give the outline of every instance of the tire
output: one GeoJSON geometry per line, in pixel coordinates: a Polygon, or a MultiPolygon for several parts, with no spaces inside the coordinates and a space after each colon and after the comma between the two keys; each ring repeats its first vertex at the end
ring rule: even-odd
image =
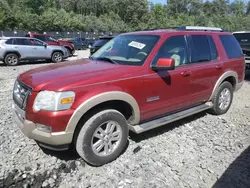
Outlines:
{"type": "Polygon", "coordinates": [[[233,97],[233,88],[232,84],[226,81],[219,86],[212,100],[213,106],[213,107],[214,108],[210,109],[210,113],[214,115],[221,115],[226,113],[229,109],[232,103],[233,97]],[[222,96],[224,96],[224,101],[222,98],[222,96]],[[223,104],[222,100],[223,101],[225,102],[223,104]]]}
{"type": "Polygon", "coordinates": [[[68,52],[69,56],[73,56],[72,51],[68,48],[66,48],[68,52]]]}
{"type": "Polygon", "coordinates": [[[121,155],[121,153],[125,150],[127,143],[128,139],[128,131],[129,133],[127,122],[124,116],[119,112],[115,110],[104,110],[97,113],[90,118],[86,122],[82,127],[76,139],[75,147],[78,154],[88,163],[94,166],[100,166],[110,162],[114,160],[121,155]],[[110,130],[110,134],[120,132],[119,136],[117,138],[114,134],[112,139],[116,139],[117,141],[113,140],[113,144],[109,139],[109,135],[107,133],[107,129],[110,130]],[[102,136],[102,135],[98,129],[101,127],[106,136],[102,136]],[[97,149],[99,148],[99,152],[93,148],[95,144],[97,149]],[[112,144],[113,151],[108,150],[112,144]],[[97,138],[92,135],[99,133],[97,138]],[[107,148],[108,152],[106,154],[104,149],[107,148]],[[113,131],[111,130],[113,126],[113,131]],[[109,128],[108,127],[109,124],[109,128]]]}
{"type": "Polygon", "coordinates": [[[52,62],[57,63],[58,62],[62,62],[63,60],[63,56],[61,52],[54,52],[52,55],[52,60],[51,58],[52,62]]]}
{"type": "Polygon", "coordinates": [[[10,53],[6,55],[4,59],[4,63],[9,66],[15,66],[19,64],[20,62],[20,60],[17,54],[11,53],[10,53]]]}

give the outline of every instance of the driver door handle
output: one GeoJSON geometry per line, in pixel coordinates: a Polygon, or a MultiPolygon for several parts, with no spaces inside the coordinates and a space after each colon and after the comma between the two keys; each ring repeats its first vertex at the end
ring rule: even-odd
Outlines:
{"type": "Polygon", "coordinates": [[[184,71],[182,72],[181,73],[181,74],[183,77],[187,77],[191,75],[191,71],[184,71]]]}

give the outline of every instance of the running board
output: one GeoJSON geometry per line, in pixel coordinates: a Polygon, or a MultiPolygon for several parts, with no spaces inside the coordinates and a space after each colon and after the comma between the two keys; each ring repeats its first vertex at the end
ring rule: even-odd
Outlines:
{"type": "Polygon", "coordinates": [[[212,103],[210,102],[207,103],[182,111],[164,117],[151,121],[138,125],[129,125],[129,129],[133,132],[137,133],[138,134],[155,128],[168,124],[181,119],[206,110],[212,107],[212,103]]]}

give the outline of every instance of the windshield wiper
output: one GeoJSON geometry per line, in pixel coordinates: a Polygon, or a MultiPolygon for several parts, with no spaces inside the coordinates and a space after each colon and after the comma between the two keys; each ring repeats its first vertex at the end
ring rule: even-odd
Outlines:
{"type": "Polygon", "coordinates": [[[93,60],[95,60],[106,61],[113,64],[119,64],[117,62],[107,57],[98,57],[93,60]]]}

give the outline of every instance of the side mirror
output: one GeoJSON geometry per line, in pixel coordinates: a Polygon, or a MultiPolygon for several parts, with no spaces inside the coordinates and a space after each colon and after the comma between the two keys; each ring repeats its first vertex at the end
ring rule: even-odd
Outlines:
{"type": "Polygon", "coordinates": [[[46,43],[43,44],[46,49],[48,45],[47,43],[46,43]]]}
{"type": "Polygon", "coordinates": [[[151,65],[152,70],[156,71],[161,70],[174,70],[175,68],[175,60],[171,58],[161,58],[157,61],[156,65],[151,65]]]}

